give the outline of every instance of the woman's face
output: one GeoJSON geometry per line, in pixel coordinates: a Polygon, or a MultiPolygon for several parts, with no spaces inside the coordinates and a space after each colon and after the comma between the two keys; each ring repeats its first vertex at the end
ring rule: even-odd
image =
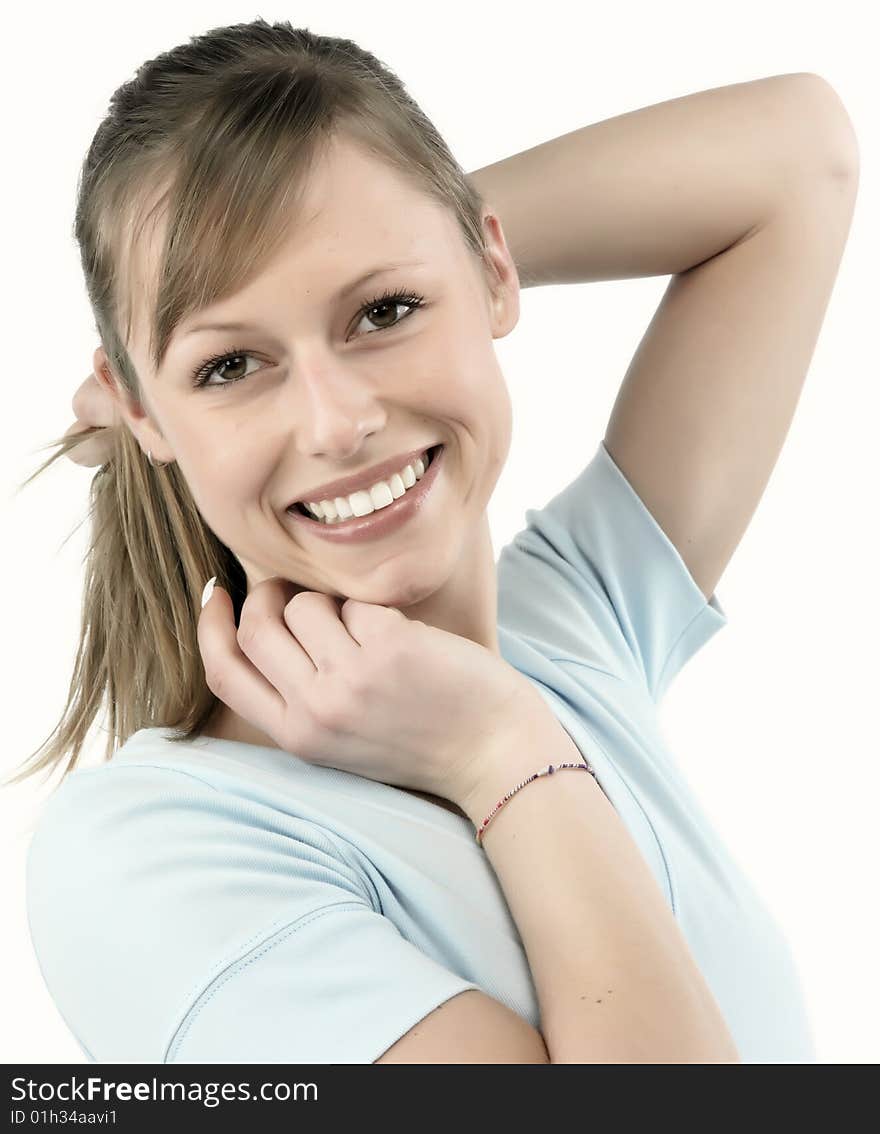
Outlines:
{"type": "Polygon", "coordinates": [[[356,146],[336,139],[310,178],[299,222],[272,262],[245,289],[179,323],[158,373],[151,368],[142,314],[135,319],[130,353],[142,382],[145,405],[122,410],[140,445],[158,461],[176,461],[208,526],[244,565],[250,586],[272,575],[286,578],[306,589],[400,607],[423,601],[465,569],[490,497],[508,453],[511,434],[511,403],[492,343],[517,325],[519,281],[497,218],[485,209],[483,226],[499,279],[492,282],[467,248],[455,218],[356,146]],[[365,471],[390,458],[439,444],[445,446],[436,481],[422,508],[391,533],[349,543],[325,539],[287,512],[292,502],[316,500],[315,487],[365,471]],[[360,308],[388,291],[421,296],[424,305],[360,308]],[[411,261],[341,295],[342,288],[390,261],[411,261]],[[226,353],[232,357],[208,370],[208,386],[195,388],[192,375],[209,358],[226,353]],[[208,328],[217,322],[242,324],[233,332],[208,328]]]}

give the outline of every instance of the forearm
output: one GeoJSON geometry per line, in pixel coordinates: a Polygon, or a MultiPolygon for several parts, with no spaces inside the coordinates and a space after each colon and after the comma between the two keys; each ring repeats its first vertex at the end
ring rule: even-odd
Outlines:
{"type": "MultiPolygon", "coordinates": [[[[654,878],[623,823],[591,774],[577,770],[565,770],[536,780],[519,791],[497,812],[483,834],[483,847],[499,881],[523,943],[539,1001],[542,1034],[551,1063],[693,1063],[740,1062],[723,1017],[654,878]]],[[[460,805],[476,827],[511,787],[545,764],[581,760],[574,742],[548,711],[484,762],[482,777],[460,805]]]]}
{"type": "Polygon", "coordinates": [[[497,211],[523,287],[681,273],[729,247],[769,215],[804,176],[821,176],[857,162],[857,144],[849,117],[834,89],[816,74],[798,72],[715,88],[632,111],[582,128],[468,174],[487,203],[497,211]]]}

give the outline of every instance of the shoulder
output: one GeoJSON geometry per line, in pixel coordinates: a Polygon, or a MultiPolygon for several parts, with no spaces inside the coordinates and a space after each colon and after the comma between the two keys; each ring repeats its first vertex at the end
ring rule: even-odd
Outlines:
{"type": "Polygon", "coordinates": [[[27,906],[31,939],[46,985],[67,1024],[99,1061],[159,1060],[184,1007],[192,1005],[209,986],[214,993],[234,973],[238,984],[259,957],[264,977],[271,957],[279,966],[287,955],[281,948],[294,934],[298,943],[321,941],[328,912],[375,915],[370,886],[333,833],[298,815],[287,815],[248,796],[245,783],[239,793],[219,788],[182,769],[111,761],[107,766],[70,773],[47,802],[28,849],[27,906]]]}

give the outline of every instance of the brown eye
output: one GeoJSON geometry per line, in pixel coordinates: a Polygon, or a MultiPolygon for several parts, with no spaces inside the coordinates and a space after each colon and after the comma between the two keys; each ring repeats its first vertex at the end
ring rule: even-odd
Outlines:
{"type": "Polygon", "coordinates": [[[222,376],[233,381],[239,380],[244,374],[235,375],[234,370],[246,370],[245,355],[229,355],[214,370],[219,372],[222,368],[226,368],[222,376]]]}
{"type": "Polygon", "coordinates": [[[380,312],[380,326],[385,326],[381,322],[383,312],[385,316],[392,315],[396,321],[396,309],[403,305],[395,303],[383,303],[370,308],[366,317],[372,317],[372,312],[380,312]]]}
{"type": "Polygon", "coordinates": [[[239,381],[248,375],[240,372],[246,369],[245,360],[250,359],[257,361],[254,356],[239,348],[233,348],[233,350],[213,357],[205,361],[197,367],[192,376],[193,385],[197,387],[208,387],[227,386],[239,381]],[[208,382],[211,377],[229,364],[229,368],[219,376],[228,380],[220,382],[208,382]]]}
{"type": "Polygon", "coordinates": [[[407,318],[418,308],[424,305],[424,298],[418,294],[390,291],[380,295],[376,296],[362,304],[360,311],[361,317],[373,321],[378,317],[378,326],[374,325],[374,329],[364,333],[369,334],[385,330],[392,329],[407,318]],[[407,313],[401,317],[397,317],[397,309],[402,306],[408,308],[407,313]]]}

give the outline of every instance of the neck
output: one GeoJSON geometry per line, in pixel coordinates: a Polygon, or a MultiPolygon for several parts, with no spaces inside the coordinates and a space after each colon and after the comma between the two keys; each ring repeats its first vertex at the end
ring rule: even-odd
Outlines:
{"type": "Polygon", "coordinates": [[[402,612],[408,617],[469,639],[500,656],[497,632],[497,578],[492,541],[487,517],[484,513],[454,572],[443,586],[422,601],[402,608],[402,612]]]}

